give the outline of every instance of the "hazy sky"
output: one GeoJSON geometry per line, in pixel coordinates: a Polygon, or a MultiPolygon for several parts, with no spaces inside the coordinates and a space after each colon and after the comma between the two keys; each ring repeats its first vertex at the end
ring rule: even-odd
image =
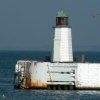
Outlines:
{"type": "Polygon", "coordinates": [[[52,26],[56,25],[55,24],[55,19],[57,11],[62,8],[63,9],[64,9],[69,17],[69,22],[72,27],[73,48],[75,50],[82,50],[100,51],[100,0],[0,0],[0,50],[52,50],[52,43],[53,31],[52,26]]]}

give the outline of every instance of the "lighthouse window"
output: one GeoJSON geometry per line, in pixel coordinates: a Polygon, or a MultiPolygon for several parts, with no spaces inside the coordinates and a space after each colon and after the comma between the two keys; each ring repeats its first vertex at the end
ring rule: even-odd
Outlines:
{"type": "Polygon", "coordinates": [[[64,23],[66,26],[67,21],[65,17],[64,19],[64,23]]]}
{"type": "Polygon", "coordinates": [[[70,74],[70,72],[67,72],[65,73],[70,74]]]}

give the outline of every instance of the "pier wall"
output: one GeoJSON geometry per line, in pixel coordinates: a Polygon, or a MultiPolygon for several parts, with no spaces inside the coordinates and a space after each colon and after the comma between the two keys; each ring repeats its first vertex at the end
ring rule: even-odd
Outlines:
{"type": "Polygon", "coordinates": [[[83,89],[81,88],[86,89],[93,89],[91,88],[95,89],[98,89],[99,88],[100,90],[100,63],[78,63],[77,66],[78,64],[77,69],[76,85],[75,83],[76,88],[78,88],[83,89]]]}
{"type": "Polygon", "coordinates": [[[55,89],[66,89],[71,87],[71,86],[75,88],[73,89],[100,89],[100,64],[98,63],[55,63],[47,62],[29,61],[18,61],[15,67],[14,87],[25,88],[45,89],[43,88],[48,89],[48,88],[55,89]]]}

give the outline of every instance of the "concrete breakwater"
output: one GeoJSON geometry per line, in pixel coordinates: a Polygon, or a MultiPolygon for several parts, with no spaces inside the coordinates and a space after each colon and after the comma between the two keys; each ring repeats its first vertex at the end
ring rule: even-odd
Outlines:
{"type": "Polygon", "coordinates": [[[83,89],[100,89],[100,70],[100,64],[98,63],[55,63],[47,62],[29,61],[18,61],[15,68],[15,74],[14,83],[14,87],[18,88],[24,88],[28,89],[32,88],[36,89],[43,89],[62,90],[83,89]]]}

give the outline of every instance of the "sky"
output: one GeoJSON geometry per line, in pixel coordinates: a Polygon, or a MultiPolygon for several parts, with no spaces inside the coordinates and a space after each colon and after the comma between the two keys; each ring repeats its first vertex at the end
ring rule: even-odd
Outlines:
{"type": "Polygon", "coordinates": [[[72,36],[73,50],[76,51],[100,51],[100,0],[0,0],[0,50],[28,50],[37,51],[35,50],[42,51],[40,50],[46,51],[50,51],[52,50],[53,38],[54,31],[52,27],[55,26],[55,21],[56,15],[58,10],[63,9],[69,17],[69,22],[71,27],[72,25],[72,36]]]}

